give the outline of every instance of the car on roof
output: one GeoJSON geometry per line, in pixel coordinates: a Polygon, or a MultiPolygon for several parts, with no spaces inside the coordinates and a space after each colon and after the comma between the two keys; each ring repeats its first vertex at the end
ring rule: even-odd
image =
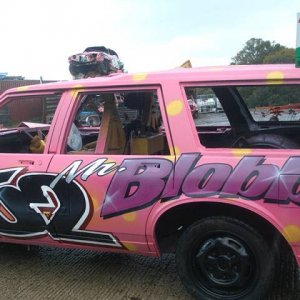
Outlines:
{"type": "Polygon", "coordinates": [[[62,247],[156,256],[166,253],[175,253],[178,274],[189,292],[197,299],[263,299],[268,294],[286,256],[291,254],[300,266],[300,237],[300,70],[291,65],[257,65],[249,66],[206,67],[134,74],[116,73],[101,77],[20,87],[6,91],[0,98],[0,237],[2,242],[20,244],[62,247]],[[218,100],[219,112],[200,113],[193,118],[188,100],[191,92],[198,99],[210,98],[218,100]]]}
{"type": "Polygon", "coordinates": [[[95,47],[88,47],[81,53],[76,54],[69,56],[68,60],[69,62],[69,70],[72,75],[76,78],[81,75],[82,76],[91,76],[91,77],[107,75],[114,72],[123,72],[124,68],[124,64],[120,60],[117,53],[113,50],[102,46],[97,46],[95,47]]]}

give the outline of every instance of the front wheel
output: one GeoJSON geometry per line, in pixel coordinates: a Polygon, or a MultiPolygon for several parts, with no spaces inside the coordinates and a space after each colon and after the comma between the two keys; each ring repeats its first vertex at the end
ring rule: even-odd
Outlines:
{"type": "Polygon", "coordinates": [[[196,299],[213,299],[242,300],[262,299],[269,289],[275,273],[275,251],[270,249],[261,235],[256,232],[253,228],[236,219],[224,217],[211,217],[199,221],[193,224],[184,232],[179,240],[176,253],[176,261],[178,273],[187,289],[196,299]]]}

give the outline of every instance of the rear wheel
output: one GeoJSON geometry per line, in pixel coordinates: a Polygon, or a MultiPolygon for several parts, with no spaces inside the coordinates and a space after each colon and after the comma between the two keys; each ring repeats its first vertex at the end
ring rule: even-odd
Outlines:
{"type": "Polygon", "coordinates": [[[270,250],[263,238],[252,228],[236,219],[224,217],[213,217],[201,220],[191,225],[182,235],[178,243],[176,254],[176,262],[179,276],[190,293],[197,299],[212,299],[243,300],[261,299],[267,292],[272,282],[275,271],[275,251],[270,250]]]}
{"type": "Polygon", "coordinates": [[[246,139],[247,145],[248,143],[251,148],[278,149],[295,149],[299,148],[298,144],[288,138],[285,137],[280,135],[270,134],[259,134],[257,135],[256,135],[246,139]]]}

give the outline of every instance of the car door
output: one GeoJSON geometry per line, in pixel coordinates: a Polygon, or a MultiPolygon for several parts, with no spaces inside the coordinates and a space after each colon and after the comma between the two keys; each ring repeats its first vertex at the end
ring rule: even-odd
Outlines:
{"type": "Polygon", "coordinates": [[[54,155],[49,167],[49,172],[57,175],[51,184],[52,188],[59,191],[61,208],[53,221],[56,231],[56,237],[65,243],[77,243],[144,252],[149,251],[145,234],[145,225],[152,206],[159,198],[165,183],[165,177],[171,172],[174,156],[170,154],[171,139],[167,127],[163,127],[163,123],[167,125],[165,113],[160,109],[163,100],[160,90],[157,86],[151,87],[96,90],[79,91],[75,96],[74,107],[69,111],[65,120],[66,134],[60,136],[57,142],[59,153],[54,155]],[[149,185],[150,178],[155,179],[155,184],[149,185]]]}
{"type": "Polygon", "coordinates": [[[19,239],[39,237],[39,238],[48,234],[49,213],[53,208],[53,201],[49,201],[53,196],[47,186],[50,176],[46,172],[53,155],[48,153],[49,145],[52,135],[55,122],[55,113],[62,93],[49,92],[45,93],[41,92],[26,93],[14,94],[9,95],[1,101],[0,110],[0,124],[1,128],[0,133],[0,235],[9,238],[19,239]]]}
{"type": "MultiPolygon", "coordinates": [[[[216,195],[221,199],[234,199],[256,211],[265,211],[273,213],[280,222],[288,228],[292,228],[289,223],[298,224],[299,196],[299,125],[299,105],[300,85],[294,80],[287,80],[283,83],[277,84],[256,78],[255,80],[228,82],[221,84],[212,83],[205,86],[201,83],[186,84],[182,90],[187,96],[192,91],[203,107],[207,104],[209,99],[213,100],[215,112],[208,114],[201,112],[199,116],[193,119],[192,131],[196,132],[199,138],[195,147],[203,154],[200,163],[208,168],[210,176],[201,189],[195,189],[194,196],[205,197],[208,191],[212,195],[216,195]],[[216,110],[219,105],[223,106],[221,110],[216,110]]],[[[186,142],[180,137],[174,136],[175,143],[186,142]]],[[[179,121],[175,118],[170,118],[171,125],[179,121]]],[[[186,140],[191,137],[185,136],[186,140]]]]}

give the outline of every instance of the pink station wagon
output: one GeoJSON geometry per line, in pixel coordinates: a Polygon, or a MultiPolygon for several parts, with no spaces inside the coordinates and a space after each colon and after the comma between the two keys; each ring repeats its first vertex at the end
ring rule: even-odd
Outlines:
{"type": "Polygon", "coordinates": [[[164,253],[174,252],[179,276],[189,292],[197,299],[261,299],[267,294],[278,272],[279,262],[285,254],[292,253],[300,265],[300,70],[291,65],[258,65],[176,69],[164,72],[131,74],[113,74],[104,77],[22,87],[8,90],[0,98],[0,241],[8,243],[76,248],[159,256],[164,253]],[[187,99],[191,93],[199,105],[205,105],[206,99],[215,99],[215,108],[193,117],[187,99]]]}

